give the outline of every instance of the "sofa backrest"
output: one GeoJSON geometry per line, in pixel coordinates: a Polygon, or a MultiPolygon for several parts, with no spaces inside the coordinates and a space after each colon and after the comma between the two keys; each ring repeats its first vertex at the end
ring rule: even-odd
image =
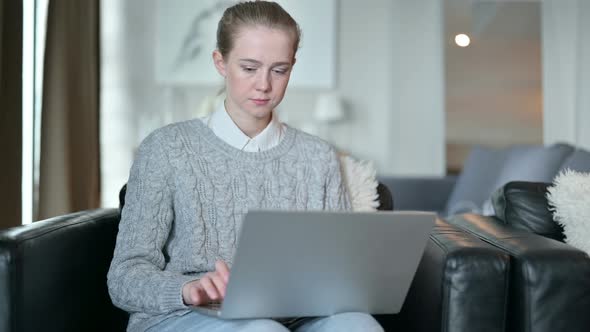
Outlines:
{"type": "Polygon", "coordinates": [[[560,168],[560,172],[566,169],[570,169],[575,171],[584,172],[590,172],[590,152],[580,148],[577,148],[564,162],[560,168]]]}

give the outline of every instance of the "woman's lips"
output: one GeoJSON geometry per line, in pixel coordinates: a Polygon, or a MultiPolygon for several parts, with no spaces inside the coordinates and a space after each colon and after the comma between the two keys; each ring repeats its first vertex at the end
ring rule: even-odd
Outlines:
{"type": "Polygon", "coordinates": [[[254,104],[258,106],[262,106],[268,104],[270,100],[271,99],[251,99],[254,104]]]}

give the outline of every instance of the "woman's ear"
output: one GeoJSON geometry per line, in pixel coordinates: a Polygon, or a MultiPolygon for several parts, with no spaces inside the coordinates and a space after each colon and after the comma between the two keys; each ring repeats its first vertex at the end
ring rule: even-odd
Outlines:
{"type": "Polygon", "coordinates": [[[226,65],[223,58],[222,54],[217,49],[213,51],[212,55],[214,64],[216,68],[220,75],[222,75],[225,79],[226,75],[226,65]]]}

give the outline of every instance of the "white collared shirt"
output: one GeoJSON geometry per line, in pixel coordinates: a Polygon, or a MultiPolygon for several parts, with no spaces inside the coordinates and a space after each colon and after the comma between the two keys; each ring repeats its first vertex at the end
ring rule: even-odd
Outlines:
{"type": "Polygon", "coordinates": [[[273,109],[271,120],[265,129],[253,138],[248,137],[234,122],[228,114],[222,100],[216,107],[214,112],[200,120],[211,129],[217,136],[230,145],[245,152],[258,152],[267,150],[272,148],[279,144],[284,135],[285,129],[285,125],[280,122],[275,111],[273,109]]]}

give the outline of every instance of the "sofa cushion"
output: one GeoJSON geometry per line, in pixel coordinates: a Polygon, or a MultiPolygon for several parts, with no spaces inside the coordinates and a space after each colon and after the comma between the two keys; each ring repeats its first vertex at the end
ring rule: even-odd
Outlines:
{"type": "Polygon", "coordinates": [[[590,152],[583,149],[576,149],[564,162],[561,166],[560,171],[567,169],[582,172],[590,172],[590,152]]]}
{"type": "MultiPolygon", "coordinates": [[[[553,179],[566,158],[573,152],[574,148],[566,144],[555,144],[547,147],[534,145],[521,145],[515,146],[509,149],[509,153],[495,182],[488,194],[490,196],[496,190],[511,181],[517,181],[540,182],[550,183],[553,179]]],[[[490,200],[486,200],[482,207],[482,214],[487,215],[493,215],[494,211],[490,200]]]]}
{"type": "Polygon", "coordinates": [[[452,215],[469,212],[480,213],[483,202],[489,197],[494,188],[493,187],[505,161],[508,151],[505,149],[498,149],[476,146],[471,151],[466,161],[446,204],[445,215],[452,215]]]}
{"type": "Polygon", "coordinates": [[[560,241],[564,239],[563,229],[553,218],[553,214],[549,209],[546,195],[551,183],[514,181],[506,184],[494,192],[491,199],[496,217],[512,227],[530,232],[560,241]]]}

